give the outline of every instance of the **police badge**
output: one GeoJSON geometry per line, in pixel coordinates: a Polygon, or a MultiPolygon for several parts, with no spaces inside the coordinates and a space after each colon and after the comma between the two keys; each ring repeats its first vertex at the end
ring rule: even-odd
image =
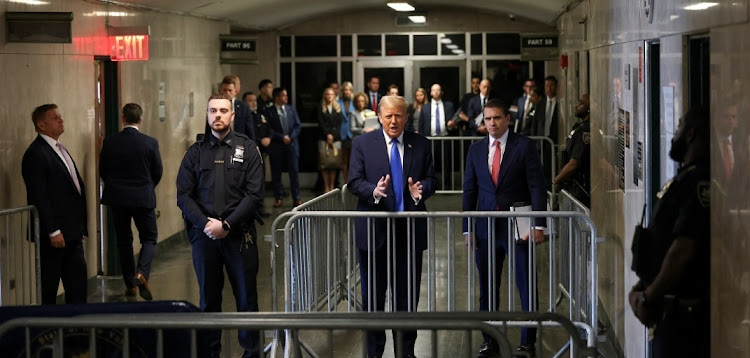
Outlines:
{"type": "Polygon", "coordinates": [[[235,147],[235,151],[232,158],[232,162],[240,162],[240,163],[244,162],[244,146],[238,145],[235,147]]]}
{"type": "Polygon", "coordinates": [[[589,145],[590,143],[590,132],[583,132],[582,135],[582,141],[585,143],[583,144],[589,145]]]}

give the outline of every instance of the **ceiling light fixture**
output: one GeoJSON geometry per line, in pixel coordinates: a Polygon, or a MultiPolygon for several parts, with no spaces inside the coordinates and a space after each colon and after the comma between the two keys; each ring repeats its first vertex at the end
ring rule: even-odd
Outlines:
{"type": "Polygon", "coordinates": [[[683,9],[688,10],[705,10],[711,7],[718,5],[718,3],[714,2],[702,2],[692,5],[687,6],[683,9]]]}
{"type": "Polygon", "coordinates": [[[460,49],[452,49],[451,52],[457,55],[461,55],[464,54],[464,50],[460,49]]]}
{"type": "Polygon", "coordinates": [[[24,4],[29,5],[49,5],[50,3],[46,1],[32,0],[6,0],[7,2],[24,4]]]}
{"type": "Polygon", "coordinates": [[[394,10],[402,12],[408,12],[416,10],[413,6],[406,2],[388,2],[386,5],[394,10]]]}
{"type": "Polygon", "coordinates": [[[126,12],[110,11],[92,11],[94,12],[87,13],[83,13],[83,16],[87,16],[92,17],[90,16],[105,17],[107,16],[112,17],[122,17],[135,16],[135,14],[126,12]]]}
{"type": "Polygon", "coordinates": [[[408,16],[409,20],[415,23],[421,23],[419,24],[426,23],[426,17],[421,15],[417,15],[419,16],[408,16]]]}
{"type": "Polygon", "coordinates": [[[443,37],[445,38],[441,38],[440,41],[443,44],[451,44],[452,42],[453,41],[449,38],[443,37]]]}
{"type": "Polygon", "coordinates": [[[451,49],[458,49],[458,46],[455,44],[449,44],[445,46],[448,48],[451,49]]]}

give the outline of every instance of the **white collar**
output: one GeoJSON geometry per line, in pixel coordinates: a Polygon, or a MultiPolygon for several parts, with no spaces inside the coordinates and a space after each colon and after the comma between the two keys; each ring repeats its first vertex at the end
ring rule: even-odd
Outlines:
{"type": "MultiPolygon", "coordinates": [[[[386,143],[386,144],[390,144],[392,140],[392,139],[386,132],[384,128],[382,130],[383,132],[386,143]]],[[[403,145],[404,143],[403,141],[404,133],[403,131],[396,139],[397,139],[399,143],[403,145]]]]}
{"type": "Polygon", "coordinates": [[[60,142],[44,134],[40,133],[39,134],[48,144],[54,148],[60,142]]]}
{"type": "Polygon", "coordinates": [[[491,147],[493,146],[495,141],[499,141],[502,148],[506,143],[507,145],[508,133],[509,135],[509,130],[506,130],[504,134],[499,138],[496,139],[491,136],[487,136],[489,137],[489,146],[491,147]]]}
{"type": "Polygon", "coordinates": [[[123,127],[123,129],[128,128],[133,128],[139,131],[139,127],[137,125],[133,125],[131,124],[132,125],[127,125],[123,127]]]}

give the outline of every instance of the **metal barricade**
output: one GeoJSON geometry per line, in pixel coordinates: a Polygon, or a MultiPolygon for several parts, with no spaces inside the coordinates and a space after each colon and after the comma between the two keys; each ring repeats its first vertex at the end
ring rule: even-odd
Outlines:
{"type": "MultiPolygon", "coordinates": [[[[444,137],[426,137],[431,141],[433,158],[435,169],[435,174],[438,180],[438,185],[436,193],[440,194],[457,193],[462,193],[462,186],[465,169],[465,160],[468,153],[469,146],[474,142],[482,139],[482,136],[465,136],[459,137],[448,136],[444,137]]],[[[528,138],[536,142],[539,152],[541,160],[545,167],[546,182],[550,184],[557,174],[557,147],[551,139],[547,137],[532,136],[528,138]]]]}
{"type": "MultiPolygon", "coordinates": [[[[560,235],[556,251],[561,252],[555,270],[558,274],[558,283],[559,295],[557,299],[557,305],[561,304],[563,297],[569,301],[569,307],[593,305],[599,298],[595,296],[591,297],[582,295],[573,288],[574,282],[581,280],[581,272],[588,272],[592,266],[596,266],[596,261],[578,260],[576,256],[570,253],[584,254],[587,258],[591,255],[589,251],[591,247],[596,245],[594,233],[586,226],[576,222],[558,222],[557,230],[562,233],[568,233],[568,235],[560,235]],[[570,240],[573,236],[581,240],[570,240]],[[586,243],[583,247],[580,243],[586,243]]],[[[579,201],[571,194],[565,190],[560,190],[558,201],[560,210],[580,213],[589,217],[590,212],[588,208],[579,201]]],[[[587,312],[581,310],[580,315],[586,320],[587,312]]],[[[593,325],[594,321],[589,323],[593,325]]]]}
{"type": "MultiPolygon", "coordinates": [[[[573,323],[559,315],[548,313],[543,314],[527,313],[337,313],[315,314],[217,313],[121,314],[89,315],[59,318],[17,318],[0,325],[0,342],[7,344],[8,336],[19,329],[23,330],[23,340],[11,344],[22,351],[17,356],[32,357],[34,352],[43,349],[52,356],[61,357],[73,349],[87,353],[88,357],[96,358],[103,344],[111,349],[103,351],[125,358],[143,355],[160,358],[170,355],[169,344],[164,337],[169,331],[182,330],[189,332],[189,340],[179,342],[184,348],[189,346],[189,357],[197,358],[199,330],[232,329],[257,330],[261,335],[264,330],[285,330],[290,333],[290,338],[309,331],[325,331],[327,339],[318,341],[327,351],[327,357],[334,357],[334,338],[350,344],[366,331],[391,329],[395,330],[396,339],[401,340],[401,330],[417,330],[430,331],[429,357],[473,356],[471,341],[473,332],[482,332],[498,342],[501,357],[512,356],[512,347],[507,336],[510,331],[519,327],[537,327],[540,338],[554,336],[557,331],[564,334],[556,341],[570,344],[570,357],[592,357],[596,355],[594,334],[590,327],[582,323],[573,323]],[[136,353],[138,347],[131,337],[131,333],[154,332],[154,344],[136,353]],[[441,331],[455,332],[462,344],[438,345],[438,333],[445,334],[441,331]],[[39,348],[39,334],[44,334],[47,345],[39,348]],[[106,333],[111,333],[119,339],[114,340],[106,333]]],[[[300,347],[295,339],[285,341],[284,356],[300,356],[300,347]]],[[[280,346],[274,345],[267,356],[276,357],[280,346]]],[[[366,345],[361,344],[362,355],[366,357],[366,345]]],[[[401,357],[401,352],[397,352],[395,357],[401,357]]]]}
{"type": "MultiPolygon", "coordinates": [[[[567,212],[363,212],[340,211],[334,212],[283,213],[272,225],[273,233],[283,224],[285,258],[284,283],[284,311],[289,312],[308,312],[324,308],[329,311],[356,309],[350,304],[342,308],[330,298],[316,306],[302,305],[292,298],[307,295],[302,286],[292,286],[293,269],[303,256],[290,256],[290,247],[300,247],[302,233],[296,229],[301,220],[323,231],[315,239],[330,252],[336,247],[345,246],[348,252],[345,262],[346,272],[357,273],[355,269],[359,263],[354,237],[355,218],[367,220],[368,225],[376,220],[385,220],[378,225],[396,226],[395,220],[407,221],[406,233],[414,233],[415,220],[426,220],[428,244],[423,263],[426,289],[421,292],[427,304],[419,307],[419,311],[435,312],[476,311],[477,284],[478,278],[475,253],[464,245],[461,220],[467,218],[478,221],[468,229],[473,233],[481,225],[488,225],[490,246],[495,247],[495,225],[507,225],[509,232],[507,245],[509,249],[505,290],[508,296],[507,311],[519,311],[520,307],[515,297],[516,252],[524,247],[511,241],[511,231],[526,229],[531,232],[534,218],[550,218],[553,227],[560,227],[560,221],[568,221],[567,227],[573,227],[573,223],[587,227],[590,234],[595,232],[594,225],[588,217],[580,213],[567,212]],[[458,287],[456,277],[466,277],[467,287],[458,287]],[[459,308],[458,302],[465,302],[465,308],[459,308]],[[520,223],[525,218],[527,223],[520,223]]],[[[550,230],[549,245],[527,245],[530,257],[528,269],[530,282],[546,282],[546,286],[528,285],[529,306],[533,311],[539,296],[533,287],[545,287],[548,294],[547,307],[538,310],[564,313],[571,321],[596,322],[597,308],[596,300],[597,288],[596,245],[589,240],[574,236],[572,231],[550,230]],[[555,302],[559,285],[557,271],[569,272],[566,286],[571,297],[567,309],[559,310],[555,302]],[[535,254],[540,249],[549,249],[547,270],[535,254]],[[569,263],[569,267],[557,268],[561,262],[569,263]],[[537,276],[538,270],[542,272],[542,281],[537,276]],[[568,251],[560,252],[560,247],[567,247],[568,251]],[[564,261],[560,259],[560,255],[567,255],[564,261]]],[[[333,281],[332,273],[337,271],[342,263],[323,256],[305,255],[309,267],[322,266],[327,275],[326,282],[333,281]]],[[[367,302],[368,297],[361,297],[360,288],[349,279],[345,288],[348,297],[358,297],[350,302],[367,302]]],[[[395,307],[389,270],[388,285],[391,289],[386,310],[395,307]]],[[[490,291],[488,299],[490,307],[498,306],[499,298],[490,291]]],[[[395,236],[389,232],[386,242],[389,251],[395,246],[395,236]]],[[[491,263],[501,259],[494,256],[495,250],[489,250],[491,263]]],[[[492,273],[487,273],[493,283],[502,281],[492,273]]],[[[413,252],[413,236],[408,234],[407,240],[413,252]]],[[[274,247],[272,257],[276,256],[276,236],[273,237],[274,247]]],[[[277,282],[277,274],[273,271],[273,281],[277,282]]],[[[372,269],[368,268],[367,275],[372,275],[372,269]]],[[[393,265],[393,260],[389,259],[388,266],[393,265]]],[[[407,266],[414,266],[410,261],[407,266]]]]}
{"type": "Polygon", "coordinates": [[[41,303],[41,282],[39,264],[39,238],[40,226],[37,210],[33,205],[0,211],[0,306],[10,306],[36,304],[41,303]]]}

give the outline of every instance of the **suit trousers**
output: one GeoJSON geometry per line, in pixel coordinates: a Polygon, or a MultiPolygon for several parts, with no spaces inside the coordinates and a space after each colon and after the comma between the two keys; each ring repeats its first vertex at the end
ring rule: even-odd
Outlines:
{"type": "MultiPolygon", "coordinates": [[[[494,275],[496,284],[491,288],[494,295],[494,306],[491,311],[497,311],[500,305],[500,296],[501,278],[504,261],[508,251],[507,246],[507,242],[502,242],[500,246],[496,246],[494,251],[496,261],[493,265],[489,256],[488,244],[488,240],[477,240],[476,244],[478,248],[475,252],[475,259],[479,274],[480,290],[480,311],[490,311],[489,293],[489,289],[492,285],[492,278],[490,274],[494,275]]],[[[523,311],[529,312],[529,292],[528,265],[529,261],[528,244],[525,243],[516,245],[515,250],[515,259],[516,283],[520,298],[523,311]]],[[[521,344],[526,345],[533,345],[536,341],[536,328],[524,328],[521,332],[521,344]]],[[[487,342],[491,339],[489,336],[483,335],[484,341],[487,342]]],[[[538,307],[538,294],[536,294],[537,300],[534,306],[538,307]]],[[[537,291],[536,286],[533,290],[537,291]]]]}
{"type": "MultiPolygon", "coordinates": [[[[367,312],[384,311],[385,307],[385,294],[389,284],[387,276],[390,272],[391,295],[396,302],[390,306],[397,311],[416,311],[419,299],[421,281],[423,250],[408,251],[406,243],[406,222],[396,223],[397,233],[389,249],[387,243],[383,243],[381,247],[372,251],[359,250],[359,257],[363,307],[367,312]],[[412,285],[412,289],[409,293],[409,280],[412,285]]],[[[367,331],[367,345],[368,355],[379,356],[383,354],[386,341],[385,331],[367,331]]],[[[417,330],[402,331],[403,345],[400,349],[404,356],[414,355],[414,346],[417,336],[417,330]]],[[[394,355],[397,350],[397,332],[393,330],[394,348],[394,355]]]]}
{"type": "MultiPolygon", "coordinates": [[[[258,312],[257,280],[258,266],[258,252],[257,245],[253,244],[239,251],[244,238],[237,236],[227,237],[223,239],[213,240],[209,238],[202,232],[202,228],[191,227],[189,235],[192,245],[192,256],[200,293],[200,311],[205,312],[222,312],[222,292],[224,285],[224,268],[231,284],[238,312],[258,312]]],[[[221,349],[221,331],[212,330],[198,334],[204,338],[199,342],[199,357],[218,357],[221,349]]],[[[260,350],[259,332],[252,330],[238,330],[238,340],[244,351],[243,357],[258,357],[260,350]]]]}
{"type": "Polygon", "coordinates": [[[279,200],[284,197],[283,186],[281,180],[281,176],[284,165],[286,162],[290,182],[292,198],[295,200],[300,200],[298,169],[299,155],[298,150],[291,145],[285,145],[281,143],[272,142],[269,147],[268,151],[271,165],[272,179],[274,190],[275,199],[279,200]]]}
{"type": "Polygon", "coordinates": [[[133,280],[136,274],[135,258],[133,252],[133,235],[131,227],[131,220],[135,222],[141,246],[138,260],[137,271],[147,278],[149,277],[152,262],[154,255],[158,235],[155,211],[153,208],[139,208],[115,206],[110,206],[117,238],[117,244],[120,262],[123,278],[127,287],[130,288],[134,287],[133,280]]]}
{"type": "Polygon", "coordinates": [[[64,290],[65,300],[66,304],[81,303],[87,303],[87,271],[82,240],[65,241],[65,248],[55,248],[51,246],[49,239],[42,238],[40,254],[40,260],[42,295],[42,304],[55,304],[60,280],[62,280],[64,290]]]}

